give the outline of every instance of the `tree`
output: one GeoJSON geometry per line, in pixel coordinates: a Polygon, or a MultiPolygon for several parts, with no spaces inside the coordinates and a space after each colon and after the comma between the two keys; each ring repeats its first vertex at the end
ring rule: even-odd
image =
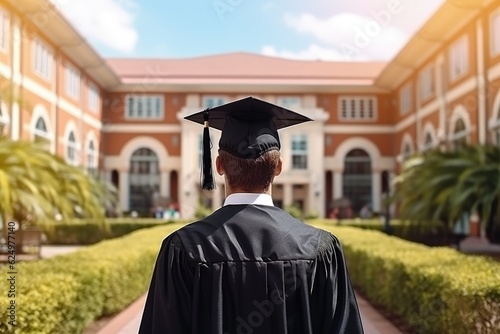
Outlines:
{"type": "Polygon", "coordinates": [[[55,221],[58,216],[62,219],[69,219],[75,217],[90,217],[104,222],[106,205],[112,205],[116,203],[116,192],[93,177],[85,174],[83,170],[78,167],[67,165],[63,159],[46,151],[43,143],[36,143],[24,141],[15,141],[2,137],[0,141],[0,214],[3,224],[3,231],[6,231],[6,224],[10,219],[22,224],[50,223],[55,221]]]}
{"type": "Polygon", "coordinates": [[[398,203],[401,218],[412,221],[441,221],[451,231],[454,223],[465,213],[478,212],[491,240],[500,232],[500,223],[498,210],[500,199],[500,147],[489,145],[462,146],[459,150],[446,152],[435,150],[417,154],[407,160],[404,164],[402,173],[395,180],[395,193],[392,200],[398,203]]]}

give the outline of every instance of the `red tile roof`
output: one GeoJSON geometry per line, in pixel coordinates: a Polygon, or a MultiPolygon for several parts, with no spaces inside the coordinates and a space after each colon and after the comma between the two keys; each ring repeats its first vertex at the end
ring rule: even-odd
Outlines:
{"type": "Polygon", "coordinates": [[[178,83],[182,84],[211,82],[224,84],[239,83],[258,84],[259,82],[266,83],[275,83],[320,84],[372,84],[385,66],[386,62],[344,62],[322,61],[309,61],[293,60],[246,53],[230,53],[192,58],[172,59],[107,59],[108,64],[119,76],[124,84],[131,83],[178,83]]]}

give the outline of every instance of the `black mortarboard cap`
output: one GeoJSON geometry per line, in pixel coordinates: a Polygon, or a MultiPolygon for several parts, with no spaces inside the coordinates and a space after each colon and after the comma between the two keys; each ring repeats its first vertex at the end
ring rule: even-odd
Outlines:
{"type": "Polygon", "coordinates": [[[214,184],[210,151],[211,146],[209,132],[209,127],[221,130],[222,134],[219,143],[219,148],[242,159],[255,159],[264,153],[273,149],[280,150],[280,144],[278,130],[284,128],[312,120],[310,118],[290,110],[253,97],[248,97],[243,99],[231,102],[217,107],[209,108],[197,113],[185,117],[185,119],[204,125],[203,146],[202,189],[214,190],[214,184]]]}

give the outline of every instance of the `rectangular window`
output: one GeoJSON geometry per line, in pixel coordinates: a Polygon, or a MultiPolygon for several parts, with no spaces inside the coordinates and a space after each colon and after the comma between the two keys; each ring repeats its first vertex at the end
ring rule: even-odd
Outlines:
{"type": "Polygon", "coordinates": [[[99,109],[100,96],[99,95],[99,88],[95,85],[91,83],[89,84],[88,97],[88,103],[89,109],[96,111],[99,109]]]}
{"type": "Polygon", "coordinates": [[[304,135],[293,135],[292,138],[292,169],[307,169],[307,162],[308,158],[307,151],[307,137],[304,135]]]}
{"type": "Polygon", "coordinates": [[[499,7],[491,16],[490,26],[491,46],[491,55],[496,56],[500,54],[500,9],[499,7]]]}
{"type": "Polygon", "coordinates": [[[163,118],[164,112],[164,97],[160,95],[127,95],[125,98],[125,114],[126,118],[139,119],[159,119],[163,118]]]}
{"type": "Polygon", "coordinates": [[[355,97],[339,97],[339,118],[343,120],[375,120],[377,116],[377,101],[376,97],[355,97]]]}
{"type": "Polygon", "coordinates": [[[40,40],[36,39],[34,41],[34,68],[35,72],[42,76],[42,77],[46,79],[51,79],[52,52],[47,45],[40,40]]]}
{"type": "Polygon", "coordinates": [[[400,91],[400,113],[403,114],[407,113],[411,110],[412,100],[412,85],[410,84],[405,85],[400,91]]]}
{"type": "Polygon", "coordinates": [[[9,18],[8,14],[4,9],[0,8],[0,50],[4,51],[8,49],[8,44],[9,38],[8,40],[9,32],[9,18]]]}
{"type": "Polygon", "coordinates": [[[76,99],[79,99],[80,95],[80,74],[78,70],[72,66],[70,65],[66,65],[66,91],[68,95],[76,99]]]}
{"type": "Polygon", "coordinates": [[[450,71],[450,80],[455,80],[467,73],[469,66],[469,42],[468,37],[469,36],[465,35],[458,40],[451,46],[449,51],[450,71]]]}
{"type": "Polygon", "coordinates": [[[429,66],[420,73],[420,96],[421,100],[425,100],[433,96],[435,91],[434,78],[434,68],[433,66],[429,66]]]}
{"type": "Polygon", "coordinates": [[[219,106],[224,104],[226,99],[224,97],[218,96],[206,96],[204,97],[203,98],[203,108],[211,108],[219,106]]]}
{"type": "Polygon", "coordinates": [[[295,109],[299,109],[301,106],[301,101],[300,97],[294,96],[285,96],[283,97],[278,97],[277,101],[277,105],[281,106],[285,108],[294,110],[295,109]]]}

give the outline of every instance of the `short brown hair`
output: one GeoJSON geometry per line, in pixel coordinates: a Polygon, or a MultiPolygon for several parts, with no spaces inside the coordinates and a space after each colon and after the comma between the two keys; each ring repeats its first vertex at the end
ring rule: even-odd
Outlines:
{"type": "Polygon", "coordinates": [[[280,154],[278,150],[272,150],[265,153],[255,159],[245,159],[237,157],[223,150],[219,150],[219,158],[229,185],[233,188],[240,189],[244,191],[267,191],[269,188],[275,176],[275,170],[279,162],[280,154]]]}

